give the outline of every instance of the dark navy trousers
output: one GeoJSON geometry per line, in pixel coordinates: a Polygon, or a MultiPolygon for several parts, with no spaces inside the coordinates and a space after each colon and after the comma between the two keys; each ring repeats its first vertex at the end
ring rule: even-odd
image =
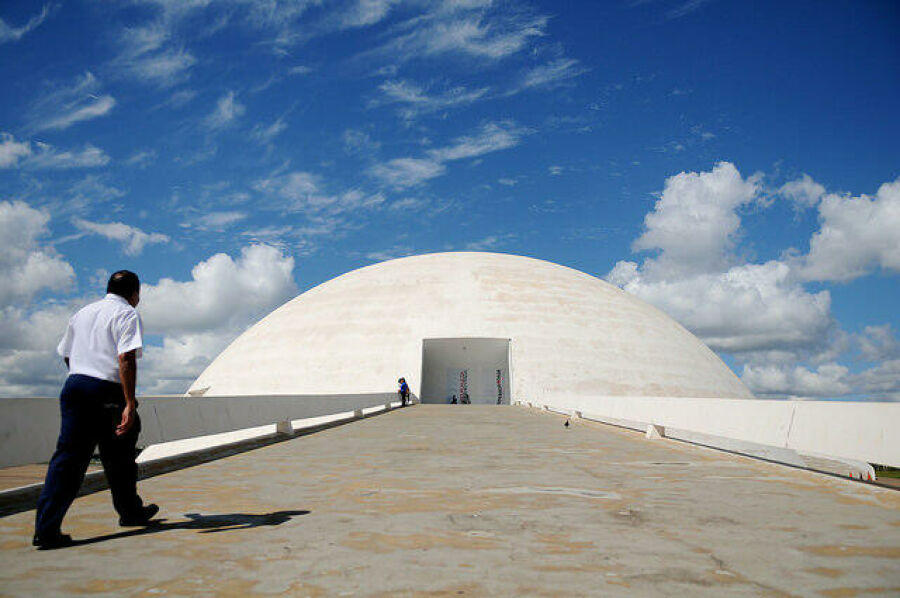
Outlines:
{"type": "Polygon", "coordinates": [[[140,428],[140,420],[137,416],[131,429],[122,436],[115,436],[115,429],[120,422],[125,403],[123,391],[120,384],[83,375],[74,374],[68,377],[60,394],[61,428],[56,449],[50,462],[44,486],[38,500],[35,526],[36,534],[45,537],[60,533],[62,520],[77,495],[94,450],[98,445],[105,474],[110,487],[114,507],[121,517],[132,515],[143,506],[137,491],[137,467],[135,461],[135,450],[140,428]]]}

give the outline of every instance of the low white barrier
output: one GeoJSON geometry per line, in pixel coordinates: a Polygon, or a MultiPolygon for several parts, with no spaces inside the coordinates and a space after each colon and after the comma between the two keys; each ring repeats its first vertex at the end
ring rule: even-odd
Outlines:
{"type": "MultiPolygon", "coordinates": [[[[209,443],[200,437],[223,436],[211,439],[220,444],[277,432],[279,424],[300,420],[358,411],[363,415],[384,410],[396,397],[396,392],[349,395],[218,397],[139,397],[139,412],[142,424],[139,447],[185,440],[185,448],[209,443]]],[[[0,467],[4,467],[48,461],[53,452],[59,431],[60,419],[58,399],[44,398],[0,399],[0,467]]]]}
{"type": "Polygon", "coordinates": [[[579,411],[583,416],[643,430],[649,425],[683,430],[740,441],[795,450],[802,453],[900,467],[900,402],[811,401],[664,397],[573,397],[546,398],[532,403],[550,410],[572,415],[579,411]]]}

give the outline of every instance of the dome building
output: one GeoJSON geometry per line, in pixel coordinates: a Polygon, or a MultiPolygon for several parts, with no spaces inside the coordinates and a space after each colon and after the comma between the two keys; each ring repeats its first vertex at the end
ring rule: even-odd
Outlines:
{"type": "Polygon", "coordinates": [[[210,396],[287,394],[302,395],[382,393],[395,390],[398,377],[405,377],[413,393],[426,403],[472,402],[493,404],[573,397],[642,396],[752,398],[750,391],[709,348],[666,314],[618,288],[583,272],[537,259],[504,254],[461,252],[430,254],[391,260],[355,270],[319,285],[283,305],[242,334],[208,366],[189,389],[189,394],[210,396]]]}

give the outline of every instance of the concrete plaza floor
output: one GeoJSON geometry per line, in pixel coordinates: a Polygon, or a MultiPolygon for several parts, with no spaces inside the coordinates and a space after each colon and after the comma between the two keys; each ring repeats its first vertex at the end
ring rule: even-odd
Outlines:
{"type": "Polygon", "coordinates": [[[819,596],[900,595],[900,492],[798,470],[667,440],[648,440],[633,432],[575,419],[567,430],[562,417],[517,407],[443,406],[419,405],[142,481],[141,494],[162,506],[159,524],[146,529],[119,529],[106,491],[77,499],[63,527],[81,543],[63,550],[37,551],[30,546],[33,510],[0,519],[0,595],[260,596],[284,593],[295,596],[819,596]]]}

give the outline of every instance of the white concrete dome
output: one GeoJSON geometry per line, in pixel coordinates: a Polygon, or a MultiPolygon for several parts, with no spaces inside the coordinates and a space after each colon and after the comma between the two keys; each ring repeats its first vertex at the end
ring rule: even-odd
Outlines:
{"type": "MultiPolygon", "coordinates": [[[[545,398],[620,396],[654,396],[752,398],[750,391],[709,348],[666,314],[618,288],[582,272],[537,259],[504,254],[463,252],[422,255],[392,260],[355,270],[315,287],[278,308],[235,340],[193,383],[189,392],[208,396],[282,394],[347,394],[391,392],[400,376],[405,376],[413,393],[431,402],[448,402],[468,371],[472,381],[472,393],[494,386],[498,402],[508,403],[509,399],[538,402],[545,398]],[[496,384],[486,379],[496,371],[496,384]]],[[[460,386],[460,397],[471,391],[460,386]]],[[[475,402],[494,402],[483,397],[475,402]]]]}

